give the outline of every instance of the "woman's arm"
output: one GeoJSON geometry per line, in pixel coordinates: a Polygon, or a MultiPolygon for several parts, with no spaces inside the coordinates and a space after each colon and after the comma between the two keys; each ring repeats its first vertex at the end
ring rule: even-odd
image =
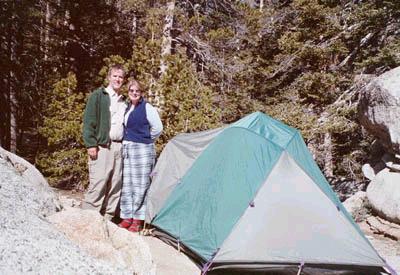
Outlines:
{"type": "Polygon", "coordinates": [[[146,103],[146,113],[147,119],[150,125],[150,131],[151,139],[156,140],[154,139],[158,138],[161,133],[163,129],[163,126],[161,120],[157,111],[153,106],[148,103],[146,103]]]}

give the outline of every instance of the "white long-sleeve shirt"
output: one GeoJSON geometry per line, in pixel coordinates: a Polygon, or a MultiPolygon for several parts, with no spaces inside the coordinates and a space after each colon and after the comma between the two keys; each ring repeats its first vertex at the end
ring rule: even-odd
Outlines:
{"type": "Polygon", "coordinates": [[[108,86],[108,87],[105,88],[106,92],[109,94],[110,98],[110,119],[111,123],[110,127],[110,131],[109,135],[111,140],[121,141],[123,137],[123,123],[124,113],[127,105],[126,104],[123,96],[116,93],[112,88],[108,86]]]}

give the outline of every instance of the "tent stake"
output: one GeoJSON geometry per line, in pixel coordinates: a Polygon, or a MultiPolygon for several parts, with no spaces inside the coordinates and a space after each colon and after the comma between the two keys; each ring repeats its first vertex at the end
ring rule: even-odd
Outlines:
{"type": "Polygon", "coordinates": [[[299,268],[297,274],[298,275],[300,275],[302,271],[304,266],[304,262],[301,262],[299,266],[299,268]]]}
{"type": "Polygon", "coordinates": [[[211,259],[206,263],[203,266],[203,267],[201,271],[201,275],[206,275],[213,262],[214,259],[219,250],[219,247],[213,254],[211,259]]]}
{"type": "Polygon", "coordinates": [[[398,275],[398,273],[387,263],[385,259],[383,259],[386,264],[386,266],[385,266],[387,270],[388,270],[391,275],[398,275]]]}

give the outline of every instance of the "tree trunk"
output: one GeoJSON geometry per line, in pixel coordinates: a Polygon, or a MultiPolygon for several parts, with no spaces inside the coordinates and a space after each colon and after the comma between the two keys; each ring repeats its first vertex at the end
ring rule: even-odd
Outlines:
{"type": "Polygon", "coordinates": [[[5,89],[4,98],[3,97],[2,108],[3,112],[0,112],[2,121],[1,122],[1,129],[0,133],[1,137],[1,145],[4,149],[9,150],[9,146],[10,142],[9,143],[10,133],[10,112],[9,107],[10,109],[9,98],[10,98],[9,91],[9,86],[8,81],[9,83],[8,75],[4,75],[3,81],[5,89]]]}
{"type": "Polygon", "coordinates": [[[314,160],[317,160],[318,154],[317,156],[318,148],[318,143],[316,139],[315,138],[308,140],[307,146],[314,160]]]}
{"type": "MultiPolygon", "coordinates": [[[[16,153],[17,149],[17,101],[16,94],[15,85],[10,85],[10,90],[9,88],[10,94],[10,145],[10,152],[15,153],[16,153]]],[[[14,82],[15,78],[15,75],[13,71],[10,71],[10,84],[14,82]]]]}
{"type": "Polygon", "coordinates": [[[133,15],[132,19],[131,34],[133,38],[134,39],[136,35],[137,31],[137,18],[136,14],[134,15],[133,15]]]}
{"type": "Polygon", "coordinates": [[[325,133],[324,138],[324,153],[325,151],[324,158],[324,171],[326,176],[328,177],[332,177],[334,176],[333,172],[334,168],[333,161],[333,153],[332,155],[333,150],[332,137],[331,133],[327,132],[329,133],[325,133]]]}
{"type": "Polygon", "coordinates": [[[264,7],[264,0],[260,0],[259,7],[260,12],[262,12],[264,7]]]}
{"type": "MultiPolygon", "coordinates": [[[[14,13],[11,18],[10,27],[8,46],[10,62],[12,65],[9,72],[8,77],[8,84],[9,100],[8,105],[9,103],[10,117],[9,115],[10,121],[10,152],[16,153],[17,147],[17,99],[16,82],[17,84],[16,78],[16,74],[15,70],[17,62],[16,49],[17,51],[17,37],[16,37],[18,29],[16,25],[18,20],[16,14],[14,13]]],[[[15,4],[13,4],[13,12],[15,12],[15,4]]]]}
{"type": "Polygon", "coordinates": [[[44,61],[47,61],[48,59],[49,48],[50,36],[50,27],[51,13],[50,6],[49,2],[46,2],[45,21],[44,28],[45,26],[44,37],[44,61]]]}
{"type": "MultiPolygon", "coordinates": [[[[173,26],[174,13],[175,5],[175,1],[169,1],[167,4],[167,8],[163,30],[163,34],[161,48],[161,55],[159,71],[159,78],[161,78],[168,68],[166,61],[167,56],[171,55],[172,51],[172,35],[171,31],[173,26]]],[[[164,98],[162,94],[157,90],[154,95],[154,104],[157,108],[159,112],[163,111],[164,102],[164,98]]]]}
{"type": "Polygon", "coordinates": [[[41,8],[41,12],[42,12],[41,16],[40,25],[40,49],[42,55],[43,53],[43,60],[46,61],[48,60],[49,45],[50,35],[50,26],[51,14],[50,3],[47,1],[42,1],[40,2],[41,8]]]}
{"type": "Polygon", "coordinates": [[[171,1],[167,3],[167,11],[165,19],[165,22],[163,30],[163,35],[161,49],[161,56],[160,73],[160,77],[164,74],[167,69],[166,60],[165,62],[165,57],[171,54],[172,46],[172,36],[171,32],[173,25],[174,13],[175,5],[175,1],[171,1]]]}

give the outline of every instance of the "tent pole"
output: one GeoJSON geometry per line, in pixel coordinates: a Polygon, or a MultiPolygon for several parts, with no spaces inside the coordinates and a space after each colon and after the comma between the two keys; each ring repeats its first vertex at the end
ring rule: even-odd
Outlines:
{"type": "Polygon", "coordinates": [[[204,264],[202,269],[201,271],[201,275],[206,275],[213,262],[213,261],[219,250],[219,247],[213,254],[211,258],[208,262],[204,264]]]}
{"type": "Polygon", "coordinates": [[[304,266],[304,262],[301,262],[299,266],[299,268],[297,274],[298,275],[300,275],[302,271],[304,266]]]}
{"type": "Polygon", "coordinates": [[[180,243],[180,239],[178,237],[177,242],[177,246],[179,254],[181,251],[180,243]]]}
{"type": "Polygon", "coordinates": [[[386,264],[386,266],[385,266],[388,271],[391,275],[398,275],[398,274],[386,261],[385,259],[384,261],[386,264]]]}

